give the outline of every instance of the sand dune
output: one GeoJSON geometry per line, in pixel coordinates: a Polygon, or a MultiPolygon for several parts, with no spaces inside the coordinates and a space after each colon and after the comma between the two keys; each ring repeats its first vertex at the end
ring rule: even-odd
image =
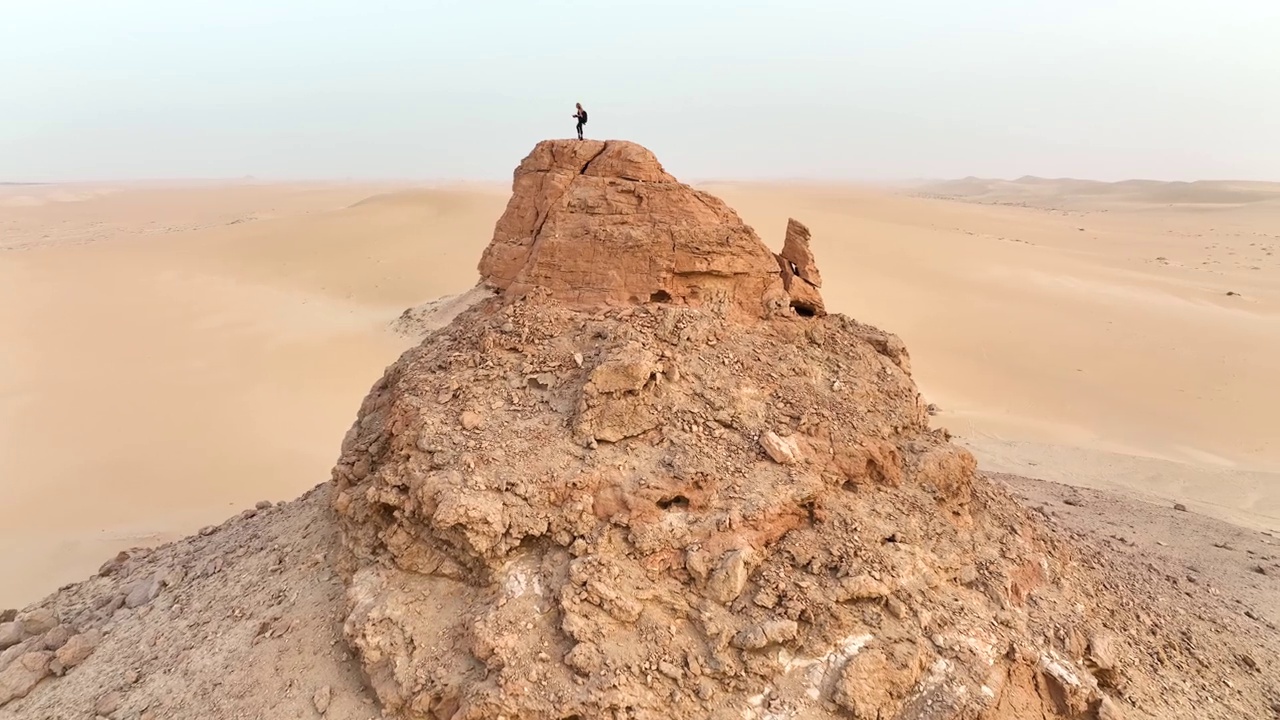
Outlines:
{"type": "MultiPolygon", "coordinates": [[[[186,533],[260,499],[289,499],[327,477],[341,439],[368,387],[410,342],[390,326],[406,307],[467,290],[510,190],[503,185],[431,188],[343,184],[283,185],[240,183],[179,186],[12,186],[0,188],[0,380],[0,575],[0,604],[18,604],[93,570],[115,548],[186,533]]],[[[910,347],[918,383],[941,411],[937,419],[973,448],[988,468],[1180,500],[1239,523],[1280,529],[1280,444],[1276,440],[1280,343],[1280,190],[1259,183],[1115,184],[1026,179],[1012,183],[968,180],[905,191],[849,186],[726,184],[710,186],[777,248],[789,214],[811,226],[829,308],[898,332],[910,347]]]]}
{"type": "Polygon", "coordinates": [[[909,185],[919,196],[958,199],[995,204],[1021,204],[1038,207],[1062,207],[1075,206],[1097,210],[1110,208],[1110,204],[1189,205],[1193,206],[1242,205],[1254,203],[1280,203],[1280,183],[1249,181],[1177,181],[1171,182],[1137,179],[1109,182],[1063,178],[1052,179],[1025,176],[1012,181],[971,177],[962,179],[933,182],[925,181],[909,185]]]}
{"type": "Polygon", "coordinates": [[[118,548],[182,535],[256,498],[287,499],[327,476],[339,443],[370,384],[410,341],[386,329],[405,307],[437,294],[465,290],[474,282],[474,249],[452,254],[450,218],[497,216],[504,198],[420,191],[414,204],[352,206],[380,188],[233,188],[119,190],[93,195],[79,205],[31,205],[0,215],[9,224],[43,229],[37,248],[0,252],[0,420],[0,490],[5,498],[0,525],[0,605],[25,600],[90,571],[118,548]],[[153,233],[153,218],[168,213],[177,228],[153,233]],[[217,221],[269,215],[251,222],[217,221]]]}

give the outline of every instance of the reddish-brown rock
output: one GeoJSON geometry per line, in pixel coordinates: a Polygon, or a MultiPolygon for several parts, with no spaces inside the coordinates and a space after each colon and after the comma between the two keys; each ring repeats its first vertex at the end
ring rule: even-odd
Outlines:
{"type": "Polygon", "coordinates": [[[483,282],[513,298],[537,288],[545,288],[559,301],[573,305],[632,304],[654,301],[725,309],[741,316],[762,317],[772,308],[785,305],[777,262],[753,230],[719,199],[675,181],[647,149],[628,141],[550,141],[540,142],[515,171],[512,197],[478,266],[483,282]]]}
{"type": "Polygon", "coordinates": [[[800,314],[813,316],[825,314],[825,305],[818,290],[821,286],[821,278],[810,245],[810,232],[806,226],[793,219],[789,219],[782,252],[776,255],[784,288],[791,299],[791,305],[800,314]]]}
{"type": "Polygon", "coordinates": [[[810,246],[811,233],[805,225],[794,219],[788,219],[783,249],[779,255],[795,266],[795,274],[815,288],[821,288],[823,282],[810,246]]]}

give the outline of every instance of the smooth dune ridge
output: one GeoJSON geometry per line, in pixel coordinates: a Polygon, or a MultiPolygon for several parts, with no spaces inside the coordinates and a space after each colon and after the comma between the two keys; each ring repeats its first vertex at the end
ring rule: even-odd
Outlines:
{"type": "MultiPolygon", "coordinates": [[[[509,190],[501,185],[426,187],[343,184],[204,183],[142,186],[10,186],[0,189],[0,418],[0,571],[6,578],[0,604],[18,604],[92,571],[117,548],[183,535],[260,499],[286,499],[325,479],[360,400],[385,367],[412,342],[391,327],[403,309],[469,289],[509,190]]],[[[1100,183],[1026,178],[1016,181],[966,180],[898,188],[802,184],[707,183],[777,250],[789,215],[810,226],[829,308],[893,330],[907,341],[917,378],[938,416],[991,469],[1180,500],[1200,510],[1251,526],[1280,528],[1280,448],[1275,439],[1280,337],[1280,186],[1258,183],[1100,183]]]]}

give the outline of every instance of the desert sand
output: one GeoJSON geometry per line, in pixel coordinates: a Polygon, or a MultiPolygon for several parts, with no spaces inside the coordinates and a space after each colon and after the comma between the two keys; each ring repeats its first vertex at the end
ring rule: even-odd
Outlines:
{"type": "MultiPolygon", "coordinates": [[[[386,366],[416,340],[397,332],[393,322],[405,308],[473,287],[477,263],[510,192],[506,184],[432,187],[246,183],[5,187],[0,193],[0,515],[0,605],[19,605],[92,572],[117,549],[180,537],[259,500],[288,500],[326,478],[361,399],[386,366]]],[[[1254,528],[1280,530],[1280,455],[1275,408],[1280,406],[1280,233],[1280,184],[1122,184],[1026,179],[1017,182],[961,181],[898,187],[709,183],[777,251],[788,216],[808,223],[826,281],[827,308],[894,331],[911,347],[916,381],[939,412],[934,419],[975,452],[983,467],[1153,498],[1254,528]]]]}

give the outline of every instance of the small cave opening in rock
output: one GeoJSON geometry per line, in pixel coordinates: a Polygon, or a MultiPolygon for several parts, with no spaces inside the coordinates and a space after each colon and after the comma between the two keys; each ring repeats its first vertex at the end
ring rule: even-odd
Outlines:
{"type": "Polygon", "coordinates": [[[666,291],[661,289],[654,292],[650,295],[650,302],[659,303],[670,303],[672,300],[672,296],[666,291]]]}
{"type": "Polygon", "coordinates": [[[674,508],[683,509],[689,507],[689,500],[686,496],[677,494],[673,496],[665,497],[657,501],[658,507],[664,510],[674,508]]]}
{"type": "Polygon", "coordinates": [[[816,307],[805,303],[793,300],[791,306],[800,317],[816,317],[818,314],[816,307]]]}

